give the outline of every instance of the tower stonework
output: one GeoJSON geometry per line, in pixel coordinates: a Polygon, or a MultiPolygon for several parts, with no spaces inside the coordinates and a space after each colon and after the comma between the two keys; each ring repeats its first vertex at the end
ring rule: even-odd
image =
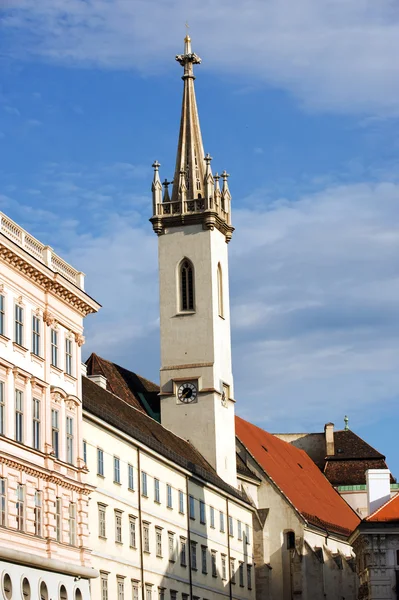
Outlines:
{"type": "Polygon", "coordinates": [[[152,224],[159,241],[159,265],[161,356],[160,385],[162,424],[194,445],[214,467],[221,478],[233,486],[237,486],[235,449],[234,396],[231,356],[228,262],[228,245],[234,229],[231,225],[231,198],[227,182],[228,173],[212,175],[210,154],[204,154],[195,96],[193,66],[202,60],[192,51],[190,38],[186,35],[184,53],[175,58],[184,68],[183,80],[184,84],[181,120],[175,172],[171,196],[168,182],[161,183],[158,162],[154,163],[152,224]]]}

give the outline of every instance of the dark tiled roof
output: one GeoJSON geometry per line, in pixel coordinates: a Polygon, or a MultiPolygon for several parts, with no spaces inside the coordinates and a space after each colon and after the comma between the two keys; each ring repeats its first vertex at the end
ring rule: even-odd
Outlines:
{"type": "Polygon", "coordinates": [[[252,471],[245,463],[238,453],[236,455],[236,460],[237,474],[240,475],[251,478],[255,480],[260,481],[259,477],[254,473],[252,471]]]}
{"type": "Polygon", "coordinates": [[[266,473],[275,483],[287,498],[304,517],[307,521],[326,530],[347,536],[354,530],[361,520],[331,485],[310,457],[305,452],[248,422],[236,416],[236,435],[266,473]]]}
{"type": "Polygon", "coordinates": [[[93,352],[86,362],[87,368],[87,375],[102,374],[107,380],[107,389],[114,394],[138,410],[150,415],[153,418],[160,421],[160,410],[159,389],[158,385],[140,376],[133,372],[102,358],[93,352]]]}
{"type": "MultiPolygon", "coordinates": [[[[366,471],[369,469],[387,469],[386,461],[382,458],[380,459],[375,459],[365,460],[361,459],[355,460],[328,460],[325,465],[324,472],[325,475],[332,485],[336,486],[345,485],[366,485],[366,471]]],[[[396,482],[392,476],[391,476],[392,483],[396,482]]]]}
{"type": "Polygon", "coordinates": [[[215,485],[226,492],[242,500],[244,499],[241,493],[224,482],[201,454],[187,441],[174,434],[144,412],[142,408],[137,408],[110,392],[104,389],[86,377],[82,377],[83,409],[138,441],[170,460],[206,481],[215,485]]]}
{"type": "Polygon", "coordinates": [[[334,446],[335,454],[327,456],[328,461],[334,458],[341,460],[356,459],[385,459],[385,456],[372,447],[351,430],[339,430],[334,432],[334,446]]]}

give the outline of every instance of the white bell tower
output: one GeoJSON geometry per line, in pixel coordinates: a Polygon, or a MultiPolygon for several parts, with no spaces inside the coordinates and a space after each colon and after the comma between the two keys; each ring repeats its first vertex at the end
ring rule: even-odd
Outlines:
{"type": "Polygon", "coordinates": [[[186,35],[184,53],[175,58],[184,67],[182,111],[175,172],[171,198],[168,190],[169,182],[161,183],[159,176],[159,162],[154,163],[152,224],[159,241],[161,364],[160,376],[161,396],[161,420],[163,425],[192,443],[214,467],[221,478],[233,486],[237,486],[234,409],[234,394],[231,359],[228,259],[227,245],[232,235],[230,204],[231,200],[226,173],[212,175],[210,154],[204,154],[195,96],[193,66],[202,60],[192,51],[190,37],[186,35]]]}

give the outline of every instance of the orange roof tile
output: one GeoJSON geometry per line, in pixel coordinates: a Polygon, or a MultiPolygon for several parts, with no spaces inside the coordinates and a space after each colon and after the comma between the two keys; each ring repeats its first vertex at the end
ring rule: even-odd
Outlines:
{"type": "Polygon", "coordinates": [[[365,519],[365,521],[370,522],[399,522],[399,494],[397,494],[389,500],[365,519]]]}
{"type": "Polygon", "coordinates": [[[309,456],[302,450],[280,439],[239,417],[236,417],[236,435],[263,469],[306,520],[315,525],[337,533],[348,535],[356,528],[360,521],[359,517],[355,513],[334,489],[309,456]]]}

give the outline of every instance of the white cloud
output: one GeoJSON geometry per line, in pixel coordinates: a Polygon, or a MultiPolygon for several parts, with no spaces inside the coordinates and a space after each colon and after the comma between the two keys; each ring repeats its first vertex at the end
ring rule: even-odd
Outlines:
{"type": "Polygon", "coordinates": [[[307,108],[327,110],[398,115],[399,77],[399,17],[395,5],[389,0],[349,0],[338,2],[330,0],[249,0],[244,4],[235,0],[210,0],[204,3],[182,0],[163,2],[159,0],[51,0],[14,0],[10,11],[3,16],[3,30],[9,33],[8,46],[13,55],[26,57],[30,55],[57,62],[79,65],[95,65],[108,68],[137,68],[152,74],[170,64],[183,36],[183,21],[186,17],[192,24],[196,51],[206,58],[206,68],[242,75],[244,80],[249,76],[295,93],[307,108]]]}

